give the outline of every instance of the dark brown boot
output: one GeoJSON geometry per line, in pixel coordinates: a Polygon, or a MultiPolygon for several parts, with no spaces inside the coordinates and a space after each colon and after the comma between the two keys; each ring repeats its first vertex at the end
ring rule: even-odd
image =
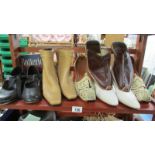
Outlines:
{"type": "Polygon", "coordinates": [[[117,83],[119,88],[122,90],[127,91],[129,91],[131,87],[131,85],[133,78],[134,70],[133,72],[133,67],[129,52],[128,53],[126,45],[122,42],[114,42],[112,45],[113,53],[114,51],[115,60],[113,68],[113,72],[117,83]]]}
{"type": "Polygon", "coordinates": [[[120,102],[127,106],[135,109],[139,109],[140,108],[140,104],[137,99],[133,92],[130,90],[132,81],[133,80],[134,70],[133,72],[133,67],[129,52],[128,53],[126,45],[122,42],[115,42],[112,44],[112,48],[114,53],[115,59],[112,74],[113,72],[114,84],[117,96],[120,102]]]}
{"type": "Polygon", "coordinates": [[[114,90],[114,88],[112,85],[112,78],[110,70],[110,62],[111,58],[110,49],[105,48],[105,49],[100,50],[100,45],[98,41],[89,41],[88,40],[87,45],[88,64],[88,65],[90,72],[91,75],[94,80],[94,83],[96,91],[96,96],[102,101],[108,104],[113,106],[117,106],[118,104],[118,100],[114,90]]]}
{"type": "Polygon", "coordinates": [[[111,60],[110,50],[108,49],[104,49],[101,51],[99,42],[97,41],[88,41],[87,44],[88,64],[90,71],[93,77],[100,86],[104,89],[111,89],[112,87],[112,78],[110,70],[110,58],[111,60]]]}

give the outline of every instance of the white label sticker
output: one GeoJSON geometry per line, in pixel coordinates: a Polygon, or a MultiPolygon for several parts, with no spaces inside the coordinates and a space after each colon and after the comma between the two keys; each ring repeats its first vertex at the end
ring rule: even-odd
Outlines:
{"type": "Polygon", "coordinates": [[[77,113],[82,113],[82,107],[74,106],[72,106],[72,112],[77,113]]]}

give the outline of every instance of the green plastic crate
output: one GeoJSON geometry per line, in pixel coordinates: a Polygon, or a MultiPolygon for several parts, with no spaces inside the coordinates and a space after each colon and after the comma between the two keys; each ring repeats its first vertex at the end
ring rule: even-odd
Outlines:
{"type": "Polygon", "coordinates": [[[0,41],[0,48],[10,48],[10,43],[1,43],[0,41]]]}
{"type": "Polygon", "coordinates": [[[13,69],[13,67],[9,67],[3,66],[3,70],[5,74],[5,72],[11,73],[13,69]]]}
{"type": "Polygon", "coordinates": [[[8,40],[9,39],[9,35],[7,34],[0,34],[0,40],[8,40]]]}
{"type": "Polygon", "coordinates": [[[11,52],[9,51],[0,50],[0,55],[2,55],[4,57],[11,57],[11,52]]]}
{"type": "Polygon", "coordinates": [[[12,65],[12,60],[10,59],[6,59],[2,58],[2,64],[5,65],[12,65]]]}

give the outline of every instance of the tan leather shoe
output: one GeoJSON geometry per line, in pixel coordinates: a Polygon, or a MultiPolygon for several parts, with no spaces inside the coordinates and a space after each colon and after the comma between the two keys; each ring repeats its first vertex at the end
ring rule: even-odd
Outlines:
{"type": "Polygon", "coordinates": [[[67,49],[63,48],[65,49],[58,49],[56,50],[57,54],[58,62],[58,75],[61,88],[63,94],[66,98],[72,100],[70,99],[75,99],[77,96],[75,88],[73,81],[73,77],[72,79],[70,68],[73,60],[73,50],[71,49],[65,48],[67,49]]]}
{"type": "Polygon", "coordinates": [[[53,105],[57,105],[61,104],[61,93],[59,84],[57,75],[55,67],[53,58],[54,54],[52,51],[46,50],[42,50],[38,51],[40,52],[42,60],[43,66],[43,75],[42,73],[43,81],[43,94],[45,98],[49,103],[49,104],[53,105]]]}

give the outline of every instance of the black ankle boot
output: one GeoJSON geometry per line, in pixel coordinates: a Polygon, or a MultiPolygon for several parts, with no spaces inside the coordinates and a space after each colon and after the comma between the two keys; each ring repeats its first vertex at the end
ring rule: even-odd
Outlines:
{"type": "Polygon", "coordinates": [[[41,83],[40,76],[39,72],[35,66],[30,66],[28,69],[26,77],[26,82],[25,80],[22,96],[22,100],[23,98],[24,102],[29,103],[34,103],[38,102],[42,99],[41,90],[41,83]]]}
{"type": "Polygon", "coordinates": [[[10,76],[7,77],[6,80],[4,80],[2,87],[0,90],[0,104],[7,104],[17,100],[21,98],[21,86],[22,88],[21,84],[22,86],[21,77],[22,71],[20,67],[15,67],[17,68],[14,68],[10,76]]]}

